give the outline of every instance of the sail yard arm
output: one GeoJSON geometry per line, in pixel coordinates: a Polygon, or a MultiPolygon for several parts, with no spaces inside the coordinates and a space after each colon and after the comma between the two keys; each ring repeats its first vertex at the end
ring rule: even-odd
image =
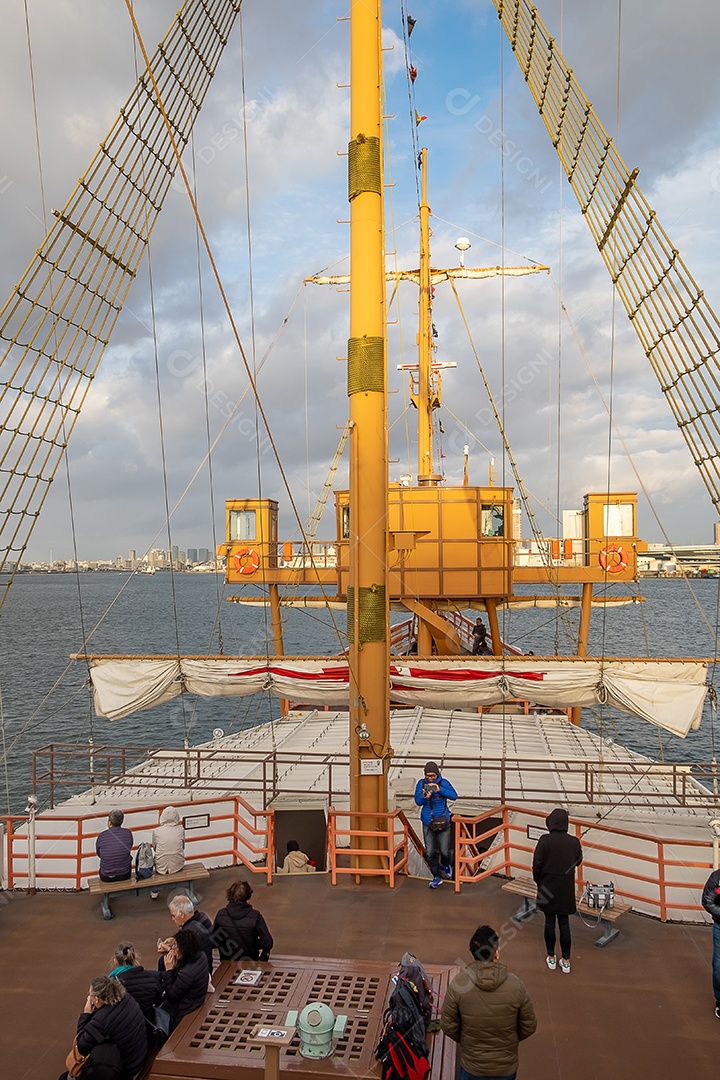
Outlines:
{"type": "MultiPolygon", "coordinates": [[[[513,657],[501,665],[495,657],[468,656],[414,661],[409,658],[392,658],[389,674],[389,691],[391,703],[447,710],[472,710],[521,698],[543,708],[612,706],[682,737],[700,724],[707,687],[708,659],[692,659],[513,657]]],[[[176,698],[184,692],[210,697],[240,697],[262,692],[298,703],[346,710],[350,683],[350,664],[342,657],[103,656],[82,654],[72,658],[88,660],[96,713],[113,721],[176,698]]]]}
{"type": "MultiPolygon", "coordinates": [[[[61,211],[54,211],[56,221],[0,313],[0,338],[3,350],[0,373],[0,569],[14,571],[22,556],[140,262],[174,174],[180,153],[186,144],[243,0],[186,0],[150,63],[162,102],[160,106],[147,70],[142,76],[83,177],[61,211]]],[[[0,594],[0,607],[7,593],[9,580],[0,594]]]]}
{"type": "MultiPolygon", "coordinates": [[[[498,266],[474,268],[462,267],[430,270],[430,283],[434,286],[446,280],[455,279],[468,279],[477,280],[499,276],[524,276],[537,273],[549,273],[549,267],[538,264],[534,265],[509,267],[498,266]]],[[[386,281],[410,281],[416,285],[420,285],[420,270],[389,270],[385,272],[386,281]]],[[[306,278],[304,282],[322,285],[330,284],[335,285],[349,284],[350,276],[346,275],[317,275],[306,278]]]]}
{"type": "Polygon", "coordinates": [[[718,365],[720,323],[636,184],[638,169],[629,172],[533,6],[525,0],[494,0],[499,16],[594,239],[716,509],[720,510],[720,373],[718,365]]]}

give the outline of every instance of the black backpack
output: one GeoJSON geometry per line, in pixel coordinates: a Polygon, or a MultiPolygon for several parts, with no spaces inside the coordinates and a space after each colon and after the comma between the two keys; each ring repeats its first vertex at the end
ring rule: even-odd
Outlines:
{"type": "Polygon", "coordinates": [[[426,1024],[421,998],[415,985],[399,973],[394,979],[395,983],[384,1018],[385,1022],[382,1035],[374,1055],[383,1064],[382,1080],[423,1080],[430,1068],[428,1047],[425,1040],[426,1024]]]}
{"type": "Polygon", "coordinates": [[[398,978],[405,979],[416,993],[419,1007],[424,1020],[426,1029],[429,1029],[433,1018],[434,997],[430,981],[423,966],[414,954],[406,952],[401,959],[399,966],[398,978]]]}

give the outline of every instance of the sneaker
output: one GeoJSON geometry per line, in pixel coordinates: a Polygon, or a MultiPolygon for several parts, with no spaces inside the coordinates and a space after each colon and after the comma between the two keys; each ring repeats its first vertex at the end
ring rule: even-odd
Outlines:
{"type": "Polygon", "coordinates": [[[556,970],[557,964],[557,960],[555,956],[548,955],[546,958],[546,963],[550,971],[556,970]]]}
{"type": "Polygon", "coordinates": [[[451,865],[443,866],[443,873],[446,879],[452,879],[453,873],[453,869],[451,865]]]}
{"type": "Polygon", "coordinates": [[[159,896],[159,892],[154,890],[151,890],[150,897],[152,900],[156,900],[159,896]]]}
{"type": "Polygon", "coordinates": [[[442,882],[442,878],[435,876],[431,881],[429,885],[430,889],[437,889],[442,882]]]}
{"type": "Polygon", "coordinates": [[[563,973],[568,974],[570,973],[571,967],[570,960],[564,959],[564,958],[560,960],[560,968],[563,973]]]}
{"type": "Polygon", "coordinates": [[[715,1016],[720,1019],[720,1003],[716,1003],[715,1010],[715,1016]]]}

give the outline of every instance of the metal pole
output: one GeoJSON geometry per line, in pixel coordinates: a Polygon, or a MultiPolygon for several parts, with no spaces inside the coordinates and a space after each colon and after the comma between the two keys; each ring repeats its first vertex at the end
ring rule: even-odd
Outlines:
{"type": "Polygon", "coordinates": [[[36,830],[35,821],[37,810],[37,798],[35,794],[31,794],[28,798],[28,803],[24,811],[28,814],[27,833],[28,857],[28,893],[32,895],[36,892],[36,830]]]}
{"type": "MultiPolygon", "coordinates": [[[[348,194],[350,205],[350,334],[348,342],[348,389],[350,422],[350,512],[348,608],[347,628],[351,679],[349,699],[350,723],[350,813],[366,815],[352,820],[359,830],[378,830],[382,827],[374,814],[387,812],[387,755],[389,748],[389,615],[387,581],[387,512],[388,498],[384,225],[383,202],[381,11],[380,0],[350,0],[351,87],[351,124],[348,165],[348,194]],[[362,767],[370,757],[383,760],[380,774],[362,767]]],[[[358,846],[373,847],[372,837],[361,837],[358,846]]]]}

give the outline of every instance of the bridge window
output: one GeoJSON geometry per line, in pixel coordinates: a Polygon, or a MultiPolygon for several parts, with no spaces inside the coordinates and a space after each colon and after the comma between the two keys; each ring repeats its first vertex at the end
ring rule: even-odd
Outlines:
{"type": "Polygon", "coordinates": [[[483,505],[481,509],[481,536],[504,536],[504,507],[501,505],[492,505],[483,505]]]}
{"type": "Polygon", "coordinates": [[[634,536],[633,508],[632,504],[604,504],[604,536],[625,536],[630,537],[634,536]]]}
{"type": "Polygon", "coordinates": [[[230,512],[230,528],[231,534],[230,539],[234,541],[256,541],[256,511],[252,510],[234,510],[230,512]]]}

